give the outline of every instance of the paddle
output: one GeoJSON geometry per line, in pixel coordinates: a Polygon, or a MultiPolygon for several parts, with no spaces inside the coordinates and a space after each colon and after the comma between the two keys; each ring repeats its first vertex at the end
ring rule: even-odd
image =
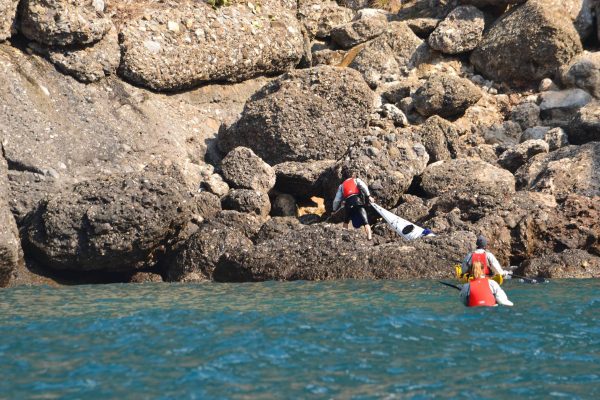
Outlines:
{"type": "Polygon", "coordinates": [[[456,289],[460,291],[461,290],[462,290],[460,286],[456,285],[441,281],[437,281],[440,283],[449,287],[455,288],[456,289]]]}

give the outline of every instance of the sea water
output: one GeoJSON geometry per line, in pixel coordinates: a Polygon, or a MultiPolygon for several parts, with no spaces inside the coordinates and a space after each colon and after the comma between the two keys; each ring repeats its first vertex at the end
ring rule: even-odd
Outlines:
{"type": "Polygon", "coordinates": [[[0,399],[330,399],[422,399],[437,398],[498,399],[535,398],[600,399],[600,280],[554,280],[549,283],[534,285],[510,281],[503,285],[515,307],[466,308],[459,302],[458,291],[433,281],[357,281],[226,284],[180,284],[104,285],[65,287],[27,287],[0,290],[0,399]]]}

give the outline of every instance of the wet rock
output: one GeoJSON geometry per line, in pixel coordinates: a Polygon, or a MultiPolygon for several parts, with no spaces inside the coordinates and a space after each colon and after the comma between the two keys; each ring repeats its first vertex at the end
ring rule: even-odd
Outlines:
{"type": "Polygon", "coordinates": [[[483,12],[472,6],[459,6],[449,13],[447,17],[438,25],[429,37],[428,42],[431,48],[447,54],[457,54],[471,51],[475,49],[483,37],[483,32],[485,24],[483,12]]]}
{"type": "Polygon", "coordinates": [[[374,9],[361,9],[356,15],[352,21],[334,28],[331,32],[331,39],[343,49],[349,49],[359,44],[372,39],[380,35],[387,29],[388,21],[385,11],[374,9]]]}
{"type": "Polygon", "coordinates": [[[45,47],[41,45],[32,44],[34,50],[48,57],[49,59],[58,69],[82,82],[87,83],[95,82],[109,75],[115,74],[120,62],[120,50],[116,30],[112,29],[98,42],[92,45],[87,46],[53,47],[45,47]]]}
{"type": "Polygon", "coordinates": [[[462,256],[466,249],[466,242],[474,241],[475,235],[464,232],[457,232],[452,235],[430,238],[413,242],[397,242],[374,246],[364,239],[364,234],[356,230],[346,230],[330,224],[317,224],[293,229],[278,237],[260,243],[250,252],[232,254],[221,259],[214,273],[215,281],[309,280],[352,279],[398,279],[415,277],[438,278],[450,276],[449,269],[429,267],[442,259],[462,256]]]}
{"type": "Polygon", "coordinates": [[[354,173],[367,183],[377,203],[384,207],[392,207],[397,204],[401,196],[409,187],[414,178],[423,172],[427,164],[429,157],[423,145],[392,135],[367,136],[353,145],[336,166],[334,174],[326,178],[324,186],[329,191],[327,198],[333,200],[337,189],[342,180],[341,171],[345,169],[354,173]]]}
{"type": "Polygon", "coordinates": [[[294,10],[284,8],[278,0],[268,0],[261,3],[260,9],[250,7],[246,4],[233,4],[216,10],[204,2],[185,3],[165,9],[149,10],[138,18],[127,20],[120,31],[122,56],[121,74],[133,82],[155,90],[164,91],[186,89],[209,81],[223,81],[238,82],[262,74],[282,73],[293,68],[300,60],[304,52],[304,39],[294,10]],[[167,20],[177,24],[178,29],[168,29],[167,20]]]}
{"type": "Polygon", "coordinates": [[[166,276],[169,281],[195,281],[212,280],[214,269],[220,258],[225,254],[240,252],[252,248],[252,242],[238,229],[214,222],[209,222],[201,225],[197,231],[180,247],[175,255],[173,260],[167,267],[167,271],[166,276]]]}
{"type": "Polygon", "coordinates": [[[336,163],[332,160],[322,160],[320,161],[294,162],[288,162],[277,164],[274,168],[276,173],[277,179],[275,187],[278,191],[292,195],[299,198],[308,198],[322,193],[320,178],[326,170],[336,163]]]}
{"type": "Polygon", "coordinates": [[[566,126],[575,113],[591,101],[592,101],[592,96],[583,90],[579,89],[570,89],[561,91],[549,91],[541,94],[540,114],[543,121],[548,125],[553,125],[566,126]]]}
{"type": "Polygon", "coordinates": [[[19,3],[19,0],[0,0],[0,42],[10,38],[16,31],[15,21],[16,22],[17,7],[19,3]]]}
{"type": "Polygon", "coordinates": [[[567,133],[563,129],[558,127],[559,128],[554,128],[547,131],[544,136],[544,140],[548,143],[549,147],[549,151],[554,151],[569,144],[567,133]]]}
{"type": "Polygon", "coordinates": [[[455,159],[447,161],[440,161],[429,165],[425,170],[422,176],[421,187],[428,196],[435,197],[447,193],[452,193],[457,192],[470,194],[471,196],[486,195],[501,197],[505,194],[515,193],[515,180],[512,174],[507,171],[480,160],[474,159],[455,159]]]}
{"type": "Polygon", "coordinates": [[[512,121],[507,121],[498,124],[494,124],[490,127],[484,130],[483,135],[486,144],[490,144],[513,145],[518,143],[522,133],[520,125],[512,121]]]}
{"type": "Polygon", "coordinates": [[[584,52],[572,60],[570,64],[562,67],[560,72],[561,76],[561,81],[566,85],[572,87],[577,87],[583,89],[591,94],[596,98],[600,98],[600,52],[584,52]]]}
{"type": "Polygon", "coordinates": [[[600,103],[596,102],[592,102],[577,111],[571,120],[567,128],[570,143],[577,144],[582,144],[595,141],[600,141],[600,103]]]}
{"type": "Polygon", "coordinates": [[[271,210],[271,206],[269,198],[267,194],[263,192],[246,189],[233,189],[222,199],[222,205],[224,209],[233,210],[245,213],[253,213],[262,216],[267,216],[271,210]]]}
{"type": "Polygon", "coordinates": [[[147,172],[135,175],[115,175],[82,182],[49,198],[43,202],[27,226],[26,233],[29,254],[42,264],[56,269],[78,271],[130,271],[154,265],[157,257],[168,243],[192,216],[193,204],[180,183],[170,177],[147,172]]]}
{"type": "Polygon", "coordinates": [[[367,43],[350,64],[350,67],[359,71],[370,86],[374,88],[384,83],[398,81],[402,76],[406,76],[412,70],[429,57],[429,51],[427,45],[413,33],[406,23],[400,22],[393,22],[388,25],[387,30],[375,39],[367,43]]]}
{"type": "Polygon", "coordinates": [[[51,46],[64,46],[76,44],[89,44],[99,41],[111,29],[112,25],[110,18],[104,12],[104,2],[84,2],[73,0],[24,0],[21,9],[21,32],[29,39],[51,46]]]}
{"type": "Polygon", "coordinates": [[[520,138],[520,143],[531,140],[537,140],[544,139],[546,134],[552,128],[545,126],[536,126],[531,128],[526,129],[522,134],[520,138]]]}
{"type": "Polygon", "coordinates": [[[288,194],[281,194],[276,196],[273,202],[271,212],[271,216],[288,217],[295,217],[297,213],[297,206],[296,201],[294,197],[288,194]]]}
{"type": "Polygon", "coordinates": [[[299,2],[298,14],[298,18],[304,25],[310,36],[322,39],[329,37],[333,28],[351,21],[354,13],[350,8],[343,7],[332,1],[303,0],[299,2]]]}
{"type": "Polygon", "coordinates": [[[527,162],[532,157],[541,153],[548,153],[549,149],[549,145],[546,141],[537,139],[539,140],[527,140],[507,150],[501,154],[498,160],[498,164],[509,171],[514,172],[521,166],[527,162]]]}
{"type": "Polygon", "coordinates": [[[471,63],[482,73],[487,77],[497,81],[512,82],[531,80],[537,80],[553,75],[556,70],[582,51],[582,45],[578,34],[569,18],[544,4],[544,0],[534,0],[518,6],[506,14],[490,28],[477,49],[471,54],[471,63]]]}
{"type": "Polygon", "coordinates": [[[600,161],[597,156],[600,149],[600,142],[592,142],[581,146],[567,146],[548,154],[540,154],[534,157],[525,165],[520,168],[515,174],[518,186],[522,190],[531,190],[561,196],[573,193],[588,196],[600,196],[600,161]]]}
{"type": "Polygon", "coordinates": [[[130,277],[129,282],[130,283],[158,283],[163,282],[161,275],[155,273],[145,272],[137,272],[130,277]]]}
{"type": "Polygon", "coordinates": [[[429,163],[456,158],[458,153],[457,145],[457,141],[459,134],[458,129],[450,122],[438,116],[431,116],[424,124],[419,127],[418,132],[421,138],[421,142],[426,149],[429,156],[429,163]]]}
{"type": "Polygon", "coordinates": [[[423,116],[427,116],[438,115],[444,117],[454,117],[463,114],[467,108],[478,102],[482,95],[481,91],[472,83],[469,80],[448,74],[437,74],[430,77],[425,84],[418,89],[413,97],[416,110],[423,116]]]}
{"type": "Polygon", "coordinates": [[[539,125],[540,117],[540,107],[536,104],[532,102],[524,102],[514,107],[511,111],[511,120],[519,124],[522,130],[525,130],[539,125]]]}
{"type": "Polygon", "coordinates": [[[351,69],[322,66],[305,70],[298,70],[285,75],[267,85],[247,102],[239,122],[219,133],[219,146],[222,151],[227,152],[236,146],[245,146],[250,148],[260,157],[271,165],[289,161],[337,159],[346,151],[348,145],[365,133],[368,117],[372,110],[374,95],[357,72],[351,69]]]}
{"type": "Polygon", "coordinates": [[[234,188],[243,189],[249,189],[267,193],[275,186],[276,177],[274,169],[266,163],[250,149],[245,147],[237,147],[229,152],[226,157],[222,160],[221,165],[222,173],[224,177],[234,188]]]}
{"type": "Polygon", "coordinates": [[[583,250],[567,250],[563,252],[555,254],[548,254],[544,256],[523,262],[523,274],[527,276],[550,278],[557,279],[578,278],[582,279],[589,278],[600,278],[600,257],[590,254],[583,250]]]}

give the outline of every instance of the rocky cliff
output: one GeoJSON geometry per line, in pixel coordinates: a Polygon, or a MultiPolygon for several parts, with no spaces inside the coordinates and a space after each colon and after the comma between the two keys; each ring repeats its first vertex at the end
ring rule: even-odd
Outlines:
{"type": "Polygon", "coordinates": [[[451,276],[453,261],[473,248],[476,234],[485,234],[502,265],[518,265],[522,274],[556,277],[600,277],[600,67],[598,22],[600,4],[592,0],[414,0],[399,2],[292,0],[230,1],[221,6],[201,0],[85,0],[0,0],[0,286],[54,282],[233,281],[358,278],[363,279],[439,278],[451,276]],[[403,241],[373,214],[374,241],[367,241],[359,231],[345,231],[330,207],[343,171],[351,171],[367,181],[377,202],[403,217],[433,230],[438,236],[412,242],[403,241]]]}

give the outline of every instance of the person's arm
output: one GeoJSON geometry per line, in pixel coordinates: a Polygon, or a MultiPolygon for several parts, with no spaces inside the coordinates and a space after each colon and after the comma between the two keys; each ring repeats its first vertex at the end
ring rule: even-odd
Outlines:
{"type": "Polygon", "coordinates": [[[466,274],[469,269],[469,265],[472,255],[472,253],[469,253],[464,259],[462,262],[461,266],[462,268],[462,274],[466,274]]]}
{"type": "Polygon", "coordinates": [[[488,281],[493,294],[496,300],[496,301],[499,305],[508,306],[512,306],[515,304],[509,300],[506,294],[503,289],[502,289],[498,283],[490,279],[488,281]]]}
{"type": "Polygon", "coordinates": [[[343,194],[343,190],[341,185],[340,185],[337,192],[333,202],[333,210],[334,212],[338,210],[340,206],[340,204],[342,200],[343,194]]]}
{"type": "Polygon", "coordinates": [[[368,187],[365,182],[358,178],[355,178],[356,182],[357,185],[361,192],[368,197],[371,197],[370,191],[369,191],[368,187]]]}
{"type": "Polygon", "coordinates": [[[468,304],[468,298],[470,291],[470,285],[467,283],[462,286],[461,290],[459,295],[462,302],[466,307],[468,304]]]}
{"type": "Polygon", "coordinates": [[[493,272],[498,275],[506,276],[508,272],[503,270],[495,256],[490,252],[486,250],[486,255],[488,263],[488,264],[493,272]]]}

